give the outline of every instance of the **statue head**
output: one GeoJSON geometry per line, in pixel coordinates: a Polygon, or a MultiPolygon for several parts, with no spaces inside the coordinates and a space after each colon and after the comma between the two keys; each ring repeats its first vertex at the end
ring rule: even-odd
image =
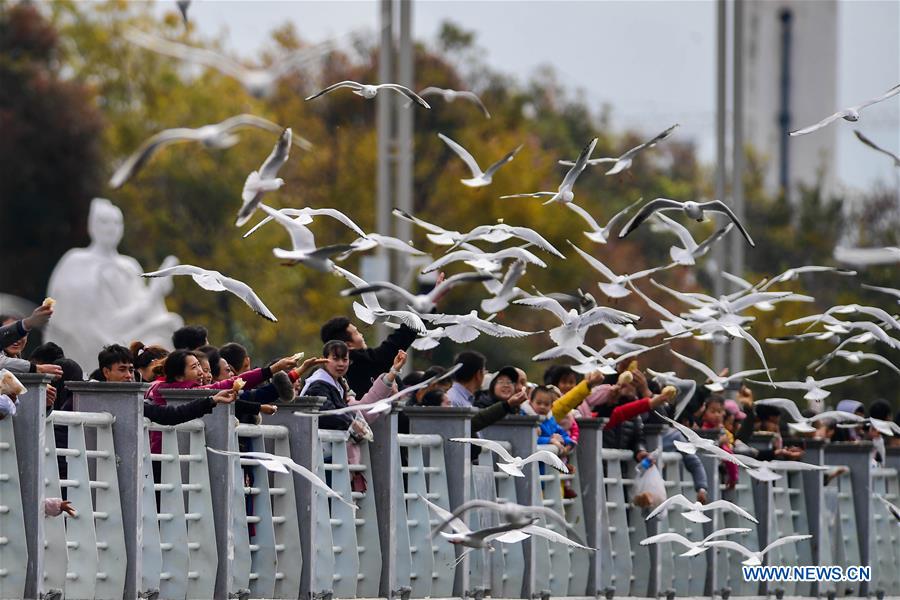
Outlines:
{"type": "Polygon", "coordinates": [[[103,198],[94,198],[91,203],[88,222],[88,230],[92,244],[108,250],[115,250],[122,239],[124,228],[122,211],[108,200],[103,198]]]}

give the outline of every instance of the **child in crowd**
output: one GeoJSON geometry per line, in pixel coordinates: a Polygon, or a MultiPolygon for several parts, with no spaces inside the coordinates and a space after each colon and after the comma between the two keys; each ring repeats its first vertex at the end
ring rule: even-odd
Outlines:
{"type": "MultiPolygon", "coordinates": [[[[728,453],[734,454],[735,435],[733,431],[735,416],[729,416],[725,404],[725,400],[720,396],[714,395],[706,400],[706,407],[701,420],[701,429],[706,430],[722,430],[723,432],[719,439],[719,446],[728,453]],[[727,415],[732,423],[732,430],[724,426],[727,415]]],[[[731,490],[737,483],[739,474],[737,465],[723,460],[722,465],[726,475],[726,486],[731,490]]]]}
{"type": "MultiPolygon", "coordinates": [[[[531,391],[530,403],[531,407],[540,420],[539,431],[537,441],[538,445],[553,445],[558,449],[560,458],[566,463],[571,473],[572,469],[568,462],[567,455],[574,449],[576,442],[569,434],[555,419],[551,413],[552,405],[560,396],[558,390],[551,386],[538,386],[531,391]]],[[[574,497],[576,493],[567,480],[563,487],[563,495],[568,498],[574,497]]],[[[571,414],[567,414],[566,418],[572,421],[571,414]]]]}

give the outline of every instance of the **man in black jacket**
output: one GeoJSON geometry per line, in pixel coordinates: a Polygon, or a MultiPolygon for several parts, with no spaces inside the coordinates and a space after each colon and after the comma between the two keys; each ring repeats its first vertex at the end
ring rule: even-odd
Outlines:
{"type": "Polygon", "coordinates": [[[323,344],[335,339],[345,342],[350,350],[349,356],[351,363],[345,376],[351,390],[360,398],[369,390],[375,378],[389,370],[398,351],[408,349],[417,336],[416,331],[404,325],[393,332],[376,348],[368,348],[363,336],[356,326],[346,317],[338,316],[327,321],[321,328],[321,337],[323,344]]]}

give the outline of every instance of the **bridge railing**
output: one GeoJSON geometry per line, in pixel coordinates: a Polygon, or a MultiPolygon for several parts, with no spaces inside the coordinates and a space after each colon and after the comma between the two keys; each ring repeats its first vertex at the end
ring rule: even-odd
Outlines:
{"type": "MultiPolygon", "coordinates": [[[[728,589],[733,596],[777,592],[807,596],[829,592],[900,594],[900,541],[895,518],[881,500],[898,503],[898,450],[889,449],[884,466],[874,467],[870,443],[824,445],[809,441],[804,461],[849,469],[827,481],[824,472],[783,472],[776,482],[754,481],[743,469],[735,489],[718,488],[717,461],[703,458],[710,480],[710,499],[721,495],[753,510],[759,526],[716,511],[704,526],[687,522],[677,510],[648,522],[645,510],[631,505],[634,463],[630,450],[602,449],[602,422],[583,420],[578,449],[568,457],[574,474],[527,464],[524,477],[512,477],[497,468],[496,458],[450,439],[471,436],[471,409],[408,409],[411,434],[398,434],[396,412],[373,423],[375,441],[350,448],[346,432],[320,431],[314,415],[316,399],[299,399],[257,425],[237,424],[232,406],[219,406],[203,418],[170,428],[143,419],[143,384],[73,384],[76,412],[45,413],[47,376],[22,376],[28,391],[19,398],[19,414],[0,423],[0,598],[65,597],[92,598],[190,598],[459,597],[482,594],[511,598],[598,596],[611,589],[619,596],[701,595],[728,589]],[[599,551],[591,553],[532,537],[517,545],[496,545],[495,551],[467,554],[430,532],[436,521],[419,495],[449,510],[474,497],[546,506],[562,515],[572,528],[566,530],[549,521],[539,523],[564,534],[580,536],[599,551]],[[750,532],[730,538],[754,550],[783,535],[813,533],[813,541],[766,555],[767,564],[872,564],[872,582],[859,584],[748,584],[741,576],[742,555],[712,549],[697,559],[672,558],[675,548],[640,546],[641,539],[658,531],[673,531],[697,540],[723,526],[750,527],[750,532]],[[207,453],[206,449],[264,451],[284,457],[315,472],[357,510],[319,494],[302,475],[267,471],[257,460],[207,453]],[[75,518],[45,516],[44,499],[65,496],[79,512],[75,518]],[[150,455],[148,430],[162,435],[162,453],[150,455]],[[54,426],[66,430],[66,448],[55,448],[54,426]],[[577,495],[567,498],[562,489],[567,480],[577,495]],[[64,460],[66,475],[60,479],[58,457],[64,460]]],[[[536,418],[512,415],[478,434],[503,443],[514,456],[526,456],[537,449],[536,418]]],[[[694,494],[680,454],[664,452],[659,459],[668,493],[694,494]]],[[[472,528],[499,522],[498,516],[473,512],[466,520],[472,528]]],[[[207,396],[207,392],[188,390],[167,395],[172,404],[207,396]]]]}

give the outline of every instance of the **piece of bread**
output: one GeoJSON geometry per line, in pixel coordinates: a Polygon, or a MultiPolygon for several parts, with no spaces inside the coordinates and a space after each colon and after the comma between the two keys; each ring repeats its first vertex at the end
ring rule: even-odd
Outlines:
{"type": "Polygon", "coordinates": [[[238,393],[243,389],[245,385],[245,381],[241,378],[236,378],[238,379],[235,379],[232,386],[232,390],[237,393],[238,393]]]}
{"type": "Polygon", "coordinates": [[[291,357],[293,361],[300,362],[305,356],[305,352],[300,352],[298,353],[297,353],[291,357]]]}
{"type": "Polygon", "coordinates": [[[0,377],[0,394],[15,396],[26,393],[26,389],[22,383],[17,378],[14,374],[7,370],[2,370],[0,377]]]}
{"type": "Polygon", "coordinates": [[[669,385],[664,387],[661,391],[661,395],[666,396],[669,398],[674,398],[677,394],[677,388],[673,386],[669,385]]]}
{"type": "Polygon", "coordinates": [[[639,368],[637,360],[632,360],[629,364],[626,370],[629,371],[635,371],[639,368]]]}
{"type": "Polygon", "coordinates": [[[51,297],[46,297],[43,302],[42,305],[44,307],[53,308],[53,305],[54,307],[56,301],[51,297]]]}
{"type": "Polygon", "coordinates": [[[617,382],[620,385],[625,384],[629,384],[633,382],[633,375],[631,371],[626,370],[619,374],[617,382]]]}

